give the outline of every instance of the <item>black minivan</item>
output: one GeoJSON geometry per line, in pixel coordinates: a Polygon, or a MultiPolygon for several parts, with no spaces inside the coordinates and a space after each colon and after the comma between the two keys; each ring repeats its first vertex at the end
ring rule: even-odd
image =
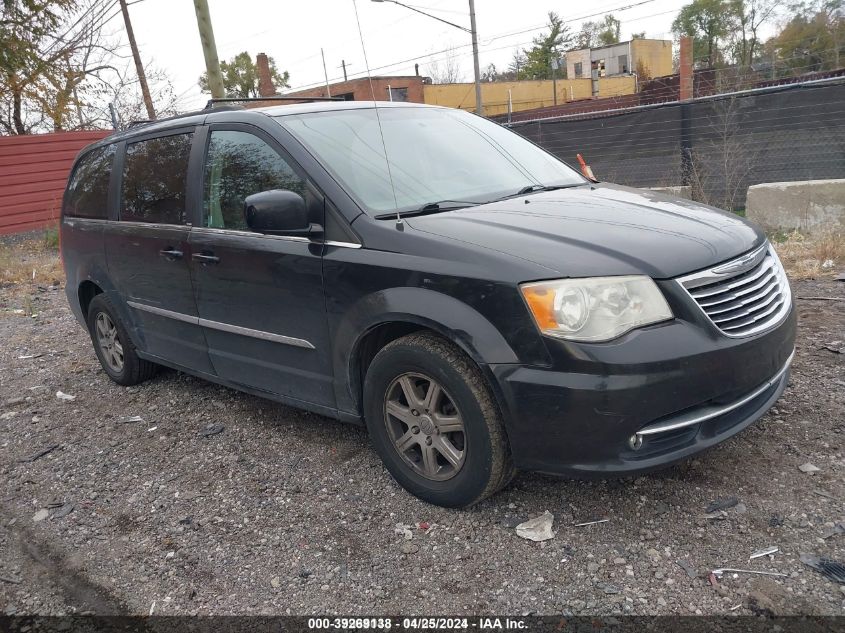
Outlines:
{"type": "Polygon", "coordinates": [[[219,108],[134,127],[85,148],[74,164],[63,205],[61,241],[69,305],[88,330],[105,373],[120,385],[138,384],[164,366],[343,421],[366,424],[372,443],[392,476],[414,495],[441,506],[468,507],[505,486],[518,468],[574,476],[613,476],[655,469],[712,446],[748,427],[774,403],[787,385],[796,327],[790,287],[777,256],[759,229],[733,214],[657,193],[591,181],[529,141],[486,119],[459,110],[403,103],[323,102],[256,108],[219,108]]]}

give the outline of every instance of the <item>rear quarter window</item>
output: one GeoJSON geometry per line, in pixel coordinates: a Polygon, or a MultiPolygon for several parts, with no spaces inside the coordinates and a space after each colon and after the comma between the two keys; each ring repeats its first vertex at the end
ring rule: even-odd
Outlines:
{"type": "Polygon", "coordinates": [[[121,192],[121,220],[128,221],[170,224],[184,224],[186,219],[186,189],[188,165],[191,146],[192,133],[165,136],[127,144],[121,192]]]}
{"type": "Polygon", "coordinates": [[[115,145],[110,145],[91,150],[80,158],[70,178],[63,206],[63,212],[64,216],[104,219],[108,217],[108,193],[113,161],[115,153],[115,145]]]}

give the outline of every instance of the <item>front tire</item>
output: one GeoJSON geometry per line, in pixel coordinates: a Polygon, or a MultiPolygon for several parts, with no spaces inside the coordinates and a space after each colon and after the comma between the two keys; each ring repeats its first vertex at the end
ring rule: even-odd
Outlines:
{"type": "Polygon", "coordinates": [[[494,399],[478,368],[463,352],[446,340],[431,333],[416,333],[393,341],[380,351],[369,366],[364,384],[364,404],[367,427],[375,449],[396,481],[414,495],[428,502],[445,507],[468,507],[495,493],[512,479],[514,472],[502,418],[494,399]]]}
{"type": "Polygon", "coordinates": [[[138,357],[135,348],[130,339],[112,304],[104,294],[98,294],[91,302],[88,310],[87,323],[96,354],[104,370],[111,379],[118,384],[125,386],[138,384],[152,377],[158,371],[158,365],[138,357]]]}

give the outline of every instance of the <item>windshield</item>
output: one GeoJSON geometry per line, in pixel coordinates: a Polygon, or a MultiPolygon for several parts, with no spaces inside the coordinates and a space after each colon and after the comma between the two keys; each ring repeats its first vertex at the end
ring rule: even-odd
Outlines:
{"type": "Polygon", "coordinates": [[[459,110],[415,107],[383,107],[376,112],[375,108],[342,110],[276,117],[279,122],[300,140],[371,214],[410,210],[441,201],[474,203],[494,200],[532,186],[562,187],[583,184],[587,181],[564,163],[520,136],[490,121],[459,110]],[[393,183],[392,188],[385,158],[384,145],[387,149],[393,183]],[[385,144],[379,132],[377,114],[381,120],[385,144]]]}

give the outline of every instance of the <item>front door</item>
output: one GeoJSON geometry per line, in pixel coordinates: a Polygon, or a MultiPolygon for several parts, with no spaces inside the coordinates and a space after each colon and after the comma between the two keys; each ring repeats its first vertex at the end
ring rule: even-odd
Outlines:
{"type": "Polygon", "coordinates": [[[212,373],[202,329],[198,325],[189,267],[188,172],[192,143],[193,128],[128,143],[116,164],[120,170],[119,221],[104,223],[104,238],[109,275],[118,293],[119,304],[126,305],[134,339],[142,350],[158,358],[191,370],[212,373]]]}
{"type": "Polygon", "coordinates": [[[294,191],[305,198],[313,222],[323,224],[324,199],[272,138],[250,126],[232,124],[209,127],[203,178],[202,226],[194,227],[190,236],[192,276],[197,308],[208,346],[208,352],[217,375],[232,382],[281,395],[297,401],[333,408],[332,370],[322,277],[322,245],[307,238],[266,235],[251,232],[244,220],[244,200],[248,195],[274,189],[294,191]]]}

